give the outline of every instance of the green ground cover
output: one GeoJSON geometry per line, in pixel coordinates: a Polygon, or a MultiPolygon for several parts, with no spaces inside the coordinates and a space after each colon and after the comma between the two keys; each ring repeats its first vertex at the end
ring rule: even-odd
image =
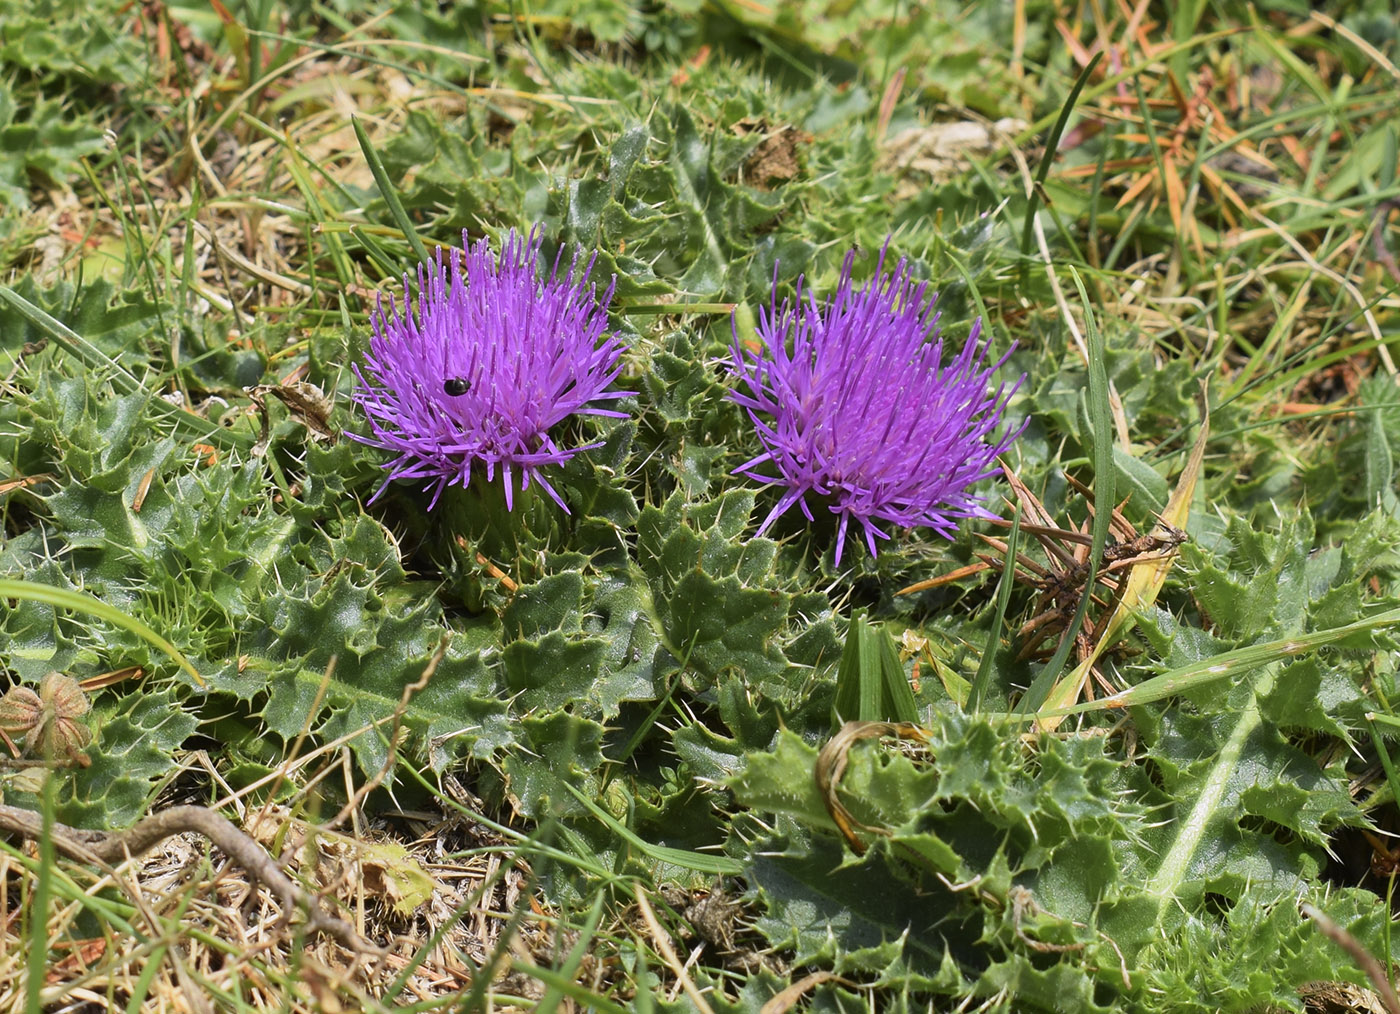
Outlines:
{"type": "Polygon", "coordinates": [[[154,1009],[183,995],[198,1009],[867,1011],[1360,1009],[1400,951],[1391,929],[1396,783],[1400,395],[1396,370],[1397,22],[1386,2],[1141,5],[753,2],[183,5],[0,1],[0,665],[8,679],[3,803],[78,828],[116,830],[175,804],[217,805],[352,922],[366,948],[277,923],[275,884],[194,836],[120,872],[64,853],[62,830],[3,844],[0,1010],[154,1009]],[[781,493],[734,471],[764,449],[732,392],[731,346],[752,348],[772,291],[832,293],[848,249],[863,284],[886,241],[937,293],[944,336],[959,349],[977,317],[1011,394],[1008,424],[1026,427],[979,490],[1004,521],[965,521],[952,540],[898,527],[876,555],[795,509],[756,537],[781,493]],[[598,445],[542,472],[570,512],[533,487],[507,512],[499,484],[478,480],[434,509],[417,483],[382,484],[387,460],[354,398],[376,308],[430,250],[534,227],[617,282],[608,327],[622,344],[619,417],[574,416],[551,431],[563,445],[598,445]]]}

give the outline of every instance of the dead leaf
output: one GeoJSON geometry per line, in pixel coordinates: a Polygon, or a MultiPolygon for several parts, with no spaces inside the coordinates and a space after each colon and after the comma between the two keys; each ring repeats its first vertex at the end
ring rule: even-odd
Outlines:
{"type": "MultiPolygon", "coordinates": [[[[250,817],[246,828],[257,840],[275,851],[281,851],[287,846],[306,863],[309,858],[305,850],[308,841],[314,842],[318,855],[315,861],[340,864],[340,872],[360,880],[368,892],[386,900],[398,915],[408,917],[433,896],[434,882],[430,874],[405,846],[392,841],[368,841],[315,827],[307,822],[293,818],[282,808],[275,807],[250,817]]],[[[322,868],[322,878],[328,881],[336,875],[322,868]]]]}
{"type": "MultiPolygon", "coordinates": [[[[1047,696],[1035,726],[1037,732],[1051,732],[1063,722],[1065,716],[1053,713],[1077,703],[1095,663],[1104,652],[1115,643],[1139,613],[1153,604],[1170,571],[1174,555],[1143,556],[1129,568],[1124,589],[1111,615],[1098,631],[1092,650],[1073,671],[1060,679],[1047,696]]],[[[1184,530],[1190,513],[1190,506],[1202,466],[1209,429],[1209,406],[1202,392],[1202,419],[1199,433],[1186,465],[1154,531],[1184,530]]]]}
{"type": "Polygon", "coordinates": [[[798,176],[800,169],[798,158],[798,145],[804,136],[793,126],[783,126],[768,134],[749,155],[744,166],[746,180],[761,189],[770,189],[798,176]]]}
{"type": "Polygon", "coordinates": [[[387,841],[375,843],[357,842],[363,881],[367,890],[382,895],[399,915],[409,917],[434,894],[434,882],[432,878],[405,846],[397,842],[387,841]]]}
{"type": "Polygon", "coordinates": [[[983,123],[969,120],[937,123],[905,129],[887,140],[883,146],[880,165],[882,169],[917,173],[931,177],[936,182],[947,180],[967,170],[974,159],[989,156],[999,145],[997,134],[1010,135],[1023,131],[1028,126],[1025,122],[1011,118],[1003,118],[990,127],[983,123]]]}
{"type": "Polygon", "coordinates": [[[298,380],[276,385],[258,385],[246,388],[245,392],[263,414],[264,435],[268,426],[265,398],[270,393],[286,405],[290,414],[315,434],[333,442],[340,434],[328,423],[333,404],[319,387],[308,382],[298,380]]]}
{"type": "Polygon", "coordinates": [[[760,1010],[760,1014],[785,1014],[809,991],[814,987],[837,977],[833,972],[819,971],[810,974],[783,989],[766,1002],[760,1010]]]}

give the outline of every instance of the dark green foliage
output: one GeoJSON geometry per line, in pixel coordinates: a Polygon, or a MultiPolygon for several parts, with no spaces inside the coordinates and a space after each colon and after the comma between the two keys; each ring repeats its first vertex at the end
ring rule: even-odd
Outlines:
{"type": "Polygon", "coordinates": [[[131,30],[133,14],[129,6],[105,0],[94,5],[64,0],[37,0],[33,3],[7,0],[0,4],[0,64],[7,68],[6,79],[0,83],[0,205],[28,207],[30,186],[65,186],[70,177],[79,174],[81,160],[104,150],[103,131],[108,121],[100,103],[92,103],[108,86],[142,76],[144,69],[143,49],[131,30]],[[62,96],[86,95],[85,110],[76,113],[62,96]]]}
{"type": "Polygon", "coordinates": [[[145,53],[130,31],[130,9],[118,3],[83,4],[72,0],[34,0],[26,3],[6,2],[0,12],[4,25],[3,39],[0,43],[0,61],[47,81],[55,77],[109,85],[128,80],[128,75],[144,71],[145,53]]]}
{"type": "Polygon", "coordinates": [[[915,722],[919,718],[906,674],[898,659],[893,639],[886,630],[872,627],[863,617],[857,616],[851,622],[836,679],[835,717],[845,720],[915,722]]]}
{"type": "MultiPolygon", "coordinates": [[[[975,990],[989,996],[1011,981],[1028,1003],[1055,1010],[1057,989],[1085,998],[1118,995],[1121,1002],[1138,1003],[1175,974],[1176,959],[1158,971],[1155,962],[1201,945],[1201,935],[1236,940],[1248,913],[1271,913],[1253,932],[1267,932],[1269,941],[1212,945],[1211,969],[1243,968],[1286,936],[1294,986],[1332,959],[1326,941],[1299,927],[1292,897],[1316,872],[1317,851],[1280,845],[1269,816],[1249,813],[1251,799],[1272,799],[1276,817],[1304,798],[1317,807],[1328,791],[1345,810],[1346,794],[1323,784],[1307,759],[1271,769],[1272,784],[1248,763],[1226,773],[1215,756],[1204,752],[1188,773],[1154,784],[1142,765],[1122,765],[1111,742],[1099,736],[1043,741],[1029,764],[1014,728],[937,714],[924,761],[863,744],[853,750],[839,792],[857,820],[885,832],[861,861],[842,848],[811,778],[817,751],[787,734],[772,755],[753,754],[731,782],[737,802],[780,815],[775,838],[757,844],[753,879],[771,919],[760,920],[759,929],[806,960],[873,972],[900,967],[902,981],[934,980],[951,960],[975,990]],[[1187,819],[1163,807],[1168,799],[1199,800],[1219,778],[1229,779],[1219,805],[1181,865],[1187,819]],[[1181,914],[1201,912],[1204,891],[1228,901],[1226,923],[1181,914]],[[1133,972],[1126,983],[1118,971],[1123,961],[1133,972]]],[[[1206,1010],[1217,999],[1206,981],[1177,983],[1176,1002],[1206,1010]]],[[[1240,998],[1286,997],[1277,965],[1267,966],[1276,978],[1243,986],[1240,998]]],[[[1163,738],[1152,753],[1190,754],[1208,747],[1163,738]]],[[[1313,893],[1314,902],[1344,917],[1349,900],[1313,893]]],[[[1247,744],[1243,752],[1268,766],[1271,747],[1263,741],[1247,744]]],[[[1188,739],[1205,734],[1199,725],[1168,734],[1188,739]]]]}

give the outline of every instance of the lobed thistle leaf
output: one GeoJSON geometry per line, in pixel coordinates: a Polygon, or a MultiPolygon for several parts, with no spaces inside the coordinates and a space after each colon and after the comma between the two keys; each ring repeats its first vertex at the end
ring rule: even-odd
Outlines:
{"type": "Polygon", "coordinates": [[[363,364],[353,367],[359,382],[354,397],[369,420],[372,435],[351,437],[397,455],[383,467],[390,473],[373,500],[395,479],[425,480],[434,507],[446,486],[469,484],[474,468],[483,466],[488,483],[501,473],[508,509],[512,506],[517,475],[522,492],[535,480],[567,512],[563,499],[541,473],[546,466],[560,464],[600,443],[571,447],[557,445],[549,431],[574,413],[624,417],[626,413],[597,407],[596,402],[621,398],[635,392],[604,390],[619,376],[623,343],[604,334],[615,277],[600,300],[588,280],[593,260],[578,274],[577,253],[563,278],[559,276],[562,248],[547,279],[538,278],[535,265],[543,236],[537,229],[526,238],[510,230],[497,259],[486,239],[453,251],[450,273],[439,249],[436,265],[419,265],[417,314],[408,304],[409,280],[405,275],[402,313],[391,294],[387,312],[381,301],[372,318],[374,336],[363,364]]]}
{"type": "Polygon", "coordinates": [[[761,535],[794,504],[812,521],[807,494],[830,498],[829,510],[840,517],[834,561],[839,565],[850,521],[859,523],[872,556],[877,555],[876,539],[890,538],[877,521],[908,528],[927,527],[950,539],[960,518],[992,516],[968,487],[996,472],[995,460],[1021,432],[1007,428],[995,437],[1009,399],[1022,381],[988,394],[988,381],[1011,353],[986,366],[987,342],[980,342],[980,319],[974,323],[966,344],[948,365],[941,365],[943,343],[936,328],[935,295],[926,297],[928,284],[913,279],[903,258],[890,273],[885,270],[888,240],[876,265],[875,278],[858,290],[850,279],[856,251],[847,253],[834,297],[823,308],[798,279],[796,299],[777,304],[776,291],[757,328],[769,355],[743,344],[735,327],[730,370],[747,390],[733,389],[729,397],[747,410],[765,451],[738,467],[735,473],[787,487],[757,532],[761,535]]]}

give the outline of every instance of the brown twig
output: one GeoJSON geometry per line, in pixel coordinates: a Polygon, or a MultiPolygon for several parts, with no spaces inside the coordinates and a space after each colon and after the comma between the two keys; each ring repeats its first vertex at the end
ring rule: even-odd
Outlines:
{"type": "Polygon", "coordinates": [[[257,842],[217,812],[200,806],[177,806],[147,816],[123,832],[105,832],[75,828],[54,821],[46,830],[41,815],[26,809],[0,804],[0,831],[35,840],[48,833],[56,851],[69,858],[92,865],[114,866],[144,853],[169,837],[192,831],[207,838],[253,878],[277,897],[282,906],[282,923],[289,922],[293,911],[303,906],[307,912],[307,926],[313,931],[327,933],[351,951],[378,953],[380,948],[362,939],[348,923],[323,909],[319,900],[298,886],[257,842]]]}

